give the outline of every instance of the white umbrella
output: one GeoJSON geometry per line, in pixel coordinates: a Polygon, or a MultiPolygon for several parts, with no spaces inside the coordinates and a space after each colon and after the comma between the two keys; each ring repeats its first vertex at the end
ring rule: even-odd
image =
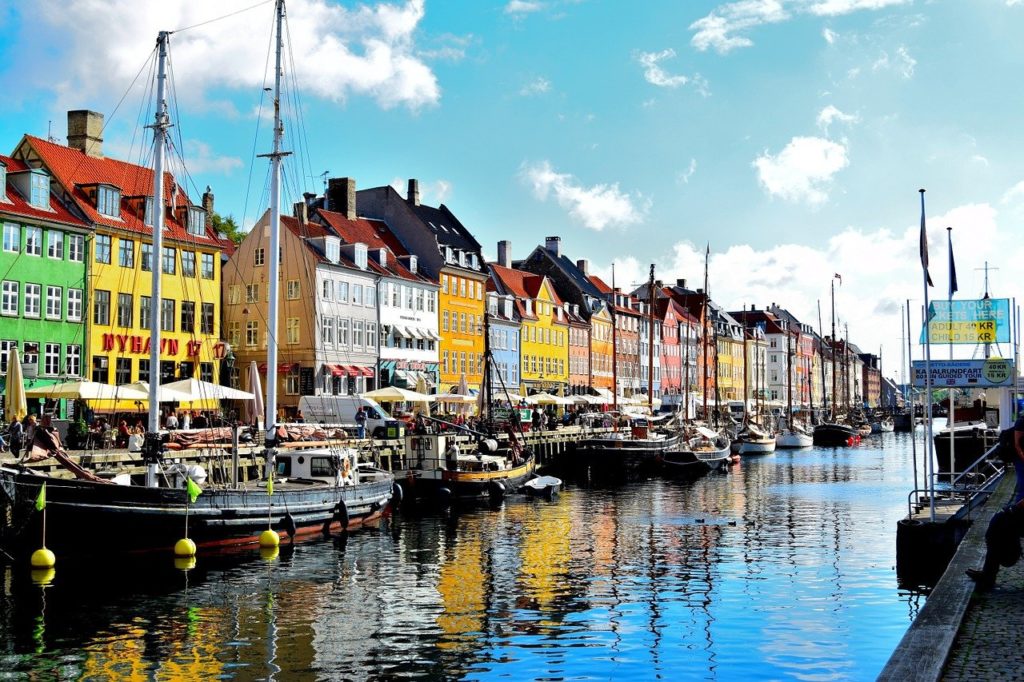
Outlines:
{"type": "Polygon", "coordinates": [[[17,347],[12,347],[9,352],[4,404],[5,420],[23,419],[27,413],[27,401],[19,355],[17,347]]]}
{"type": "Polygon", "coordinates": [[[199,400],[251,400],[255,397],[252,393],[195,379],[191,378],[165,384],[164,387],[190,396],[186,400],[192,401],[199,400]]]}
{"type": "MultiPolygon", "coordinates": [[[[413,410],[413,414],[418,414],[429,415],[430,412],[428,403],[425,401],[415,403],[413,410]]],[[[428,390],[424,377],[422,375],[417,379],[416,388],[416,392],[426,395],[428,390]]]]}
{"type": "Polygon", "coordinates": [[[556,396],[546,392],[543,392],[531,395],[526,398],[527,402],[531,404],[544,405],[549,405],[562,404],[562,399],[556,396]]]}
{"type": "Polygon", "coordinates": [[[466,409],[466,405],[476,403],[475,398],[469,395],[468,385],[465,373],[461,373],[457,393],[471,398],[470,400],[460,404],[458,409],[460,413],[465,413],[469,410],[466,409]]]}
{"type": "MultiPolygon", "coordinates": [[[[157,398],[158,402],[183,402],[192,400],[191,396],[168,388],[165,386],[157,386],[157,398]]],[[[135,390],[143,391],[147,396],[147,400],[150,393],[150,385],[148,382],[138,381],[123,386],[122,388],[129,388],[135,390]]]]}
{"type": "Polygon", "coordinates": [[[434,396],[393,386],[389,386],[360,394],[362,397],[371,399],[381,402],[427,402],[433,400],[434,396]]]}
{"type": "Polygon", "coordinates": [[[455,393],[446,393],[444,394],[436,394],[431,396],[434,402],[460,404],[471,404],[476,402],[476,399],[471,395],[466,395],[455,393]]]}
{"type": "Polygon", "coordinates": [[[125,386],[117,386],[89,381],[69,381],[30,389],[25,392],[27,397],[51,399],[118,400],[148,400],[148,393],[143,391],[125,386]]]}
{"type": "Polygon", "coordinates": [[[246,422],[250,424],[256,423],[258,426],[263,423],[265,410],[261,380],[256,361],[251,361],[249,370],[247,387],[254,397],[251,401],[247,401],[245,405],[246,422]]]}

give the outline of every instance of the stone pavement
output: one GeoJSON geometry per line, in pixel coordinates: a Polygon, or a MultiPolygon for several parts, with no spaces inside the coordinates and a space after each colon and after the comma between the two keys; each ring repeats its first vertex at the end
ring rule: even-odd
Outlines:
{"type": "Polygon", "coordinates": [[[880,675],[879,680],[963,681],[992,680],[1024,680],[1024,578],[1024,559],[1011,568],[1001,568],[994,588],[988,592],[975,592],[973,581],[964,574],[967,568],[980,568],[985,553],[984,534],[992,515],[1000,509],[1012,498],[1016,479],[1011,475],[1004,477],[983,507],[976,512],[972,526],[958,548],[948,567],[880,675]]]}

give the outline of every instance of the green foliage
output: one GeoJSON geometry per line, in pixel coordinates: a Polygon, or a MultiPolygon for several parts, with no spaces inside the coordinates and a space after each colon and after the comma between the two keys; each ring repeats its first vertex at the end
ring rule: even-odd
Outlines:
{"type": "Polygon", "coordinates": [[[240,228],[231,214],[226,217],[222,217],[219,213],[214,212],[211,217],[212,228],[219,233],[223,231],[234,244],[239,244],[245,235],[240,228]]]}

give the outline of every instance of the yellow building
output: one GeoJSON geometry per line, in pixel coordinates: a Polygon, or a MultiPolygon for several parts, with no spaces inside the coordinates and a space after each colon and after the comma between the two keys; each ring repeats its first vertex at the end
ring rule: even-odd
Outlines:
{"type": "Polygon", "coordinates": [[[464,376],[468,389],[479,389],[482,380],[484,345],[483,318],[485,307],[486,277],[483,273],[464,268],[445,265],[440,272],[439,317],[441,339],[439,343],[440,363],[440,380],[442,392],[457,389],[464,376]]]}
{"type": "Polygon", "coordinates": [[[602,302],[597,310],[592,313],[590,318],[591,330],[591,388],[603,388],[610,391],[614,390],[613,371],[614,352],[612,344],[612,325],[611,316],[607,304],[602,302]]]}
{"type": "Polygon", "coordinates": [[[547,277],[498,265],[490,264],[491,278],[497,291],[501,294],[514,296],[521,321],[520,340],[520,380],[529,390],[568,394],[569,386],[568,345],[568,321],[561,301],[547,277]]]}
{"type": "MultiPolygon", "coordinates": [[[[30,166],[50,171],[53,192],[67,204],[74,204],[92,225],[91,248],[87,248],[87,301],[75,303],[84,307],[87,324],[84,376],[97,382],[119,385],[150,378],[150,314],[157,314],[161,323],[160,379],[164,382],[193,377],[215,383],[219,382],[219,367],[229,348],[220,340],[220,301],[221,253],[231,251],[231,242],[219,239],[209,226],[212,194],[204,195],[204,207],[192,205],[184,190],[167,175],[162,206],[166,223],[161,254],[152,254],[153,175],[151,169],[102,157],[102,116],[88,111],[69,112],[68,147],[26,135],[13,154],[30,166]],[[153,263],[162,268],[161,310],[150,311],[153,263]]],[[[196,410],[216,407],[216,401],[188,405],[196,410]]],[[[135,410],[134,403],[116,408],[135,410]]],[[[94,405],[111,410],[114,404],[94,405]]]]}

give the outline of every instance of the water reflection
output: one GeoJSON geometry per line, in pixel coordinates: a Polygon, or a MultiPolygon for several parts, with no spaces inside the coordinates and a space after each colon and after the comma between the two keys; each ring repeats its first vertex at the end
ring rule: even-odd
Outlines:
{"type": "Polygon", "coordinates": [[[800,451],[747,460],[727,473],[689,482],[652,480],[615,487],[571,487],[553,502],[511,501],[500,508],[391,519],[378,530],[287,548],[269,562],[254,552],[219,558],[201,556],[191,571],[176,570],[171,560],[79,566],[63,560],[50,587],[39,587],[22,568],[4,568],[0,626],[0,669],[12,676],[187,679],[209,677],[248,679],[509,678],[561,678],[857,679],[875,677],[920,606],[922,597],[896,589],[894,532],[913,476],[907,438],[899,433],[853,449],[800,451]]]}

